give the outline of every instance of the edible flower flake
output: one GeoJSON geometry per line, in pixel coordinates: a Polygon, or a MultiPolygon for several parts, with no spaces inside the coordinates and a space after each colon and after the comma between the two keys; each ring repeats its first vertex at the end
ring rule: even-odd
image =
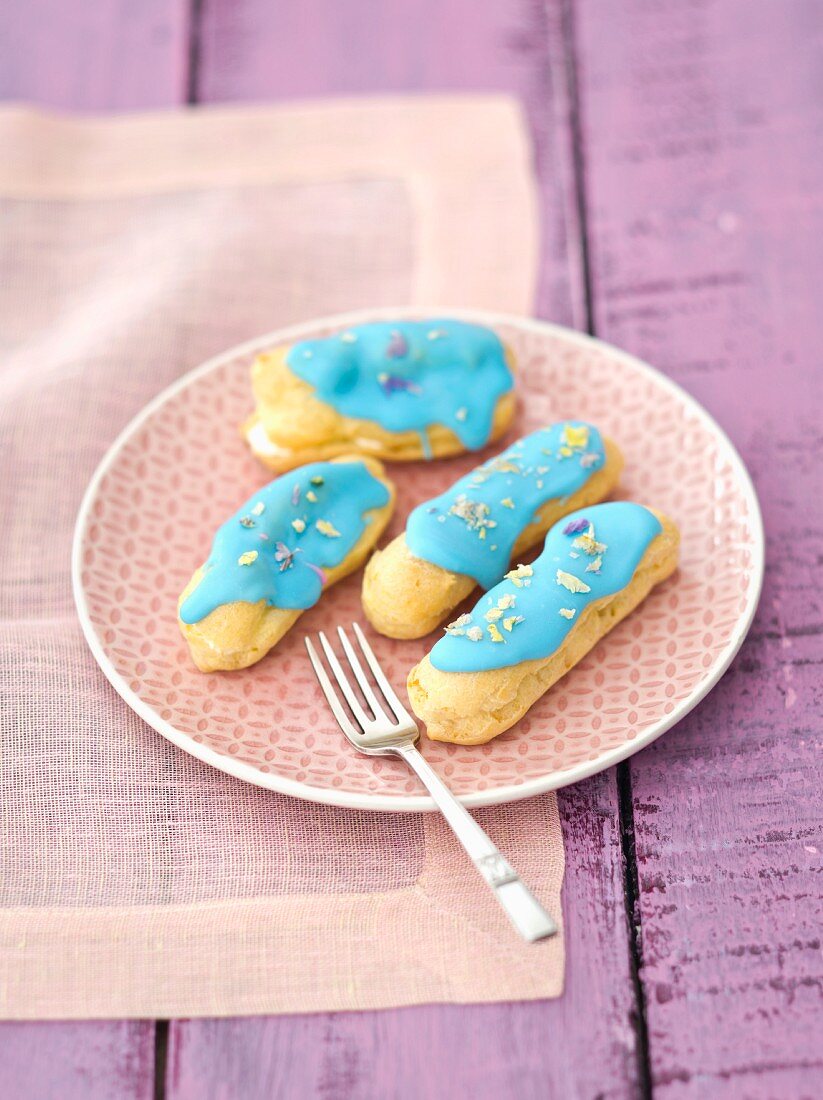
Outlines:
{"type": "Polygon", "coordinates": [[[587,593],[591,591],[590,586],[573,575],[558,568],[556,572],[556,583],[562,586],[572,593],[587,593]]]}
{"type": "Polygon", "coordinates": [[[326,520],[321,519],[316,521],[315,525],[318,531],[327,537],[332,538],[340,537],[340,532],[336,529],[332,523],[326,520]]]}

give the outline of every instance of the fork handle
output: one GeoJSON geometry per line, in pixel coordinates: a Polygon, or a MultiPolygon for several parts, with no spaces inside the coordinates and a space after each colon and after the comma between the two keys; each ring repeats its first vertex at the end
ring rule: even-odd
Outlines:
{"type": "Polygon", "coordinates": [[[414,770],[429,792],[458,839],[493,892],[519,934],[529,943],[553,935],[557,930],[557,925],[520,878],[486,833],[438,776],[414,745],[409,744],[396,749],[397,754],[414,770]]]}

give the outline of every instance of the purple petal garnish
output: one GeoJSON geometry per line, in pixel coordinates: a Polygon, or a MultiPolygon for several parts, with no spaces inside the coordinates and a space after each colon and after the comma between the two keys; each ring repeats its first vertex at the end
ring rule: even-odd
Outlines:
{"type": "Polygon", "coordinates": [[[380,384],[387,395],[390,395],[395,392],[407,392],[413,394],[418,394],[422,391],[417,384],[410,380],[397,375],[386,375],[380,378],[380,384]]]}
{"type": "Polygon", "coordinates": [[[584,518],[578,518],[580,519],[570,521],[563,529],[563,533],[566,535],[572,535],[581,533],[587,530],[589,526],[589,521],[584,518]]]}
{"type": "Polygon", "coordinates": [[[295,484],[292,491],[291,501],[292,505],[296,507],[299,504],[301,491],[299,484],[295,484]]]}
{"type": "Polygon", "coordinates": [[[326,585],[326,578],[325,573],[321,569],[310,562],[304,560],[304,564],[314,572],[320,578],[321,584],[326,585]]]}
{"type": "Polygon", "coordinates": [[[389,358],[403,358],[408,354],[409,350],[408,342],[401,332],[396,330],[391,333],[390,340],[385,354],[389,358]]]}
{"type": "Polygon", "coordinates": [[[598,463],[600,459],[600,455],[595,452],[590,452],[582,455],[580,459],[580,466],[585,469],[589,469],[598,463]]]}

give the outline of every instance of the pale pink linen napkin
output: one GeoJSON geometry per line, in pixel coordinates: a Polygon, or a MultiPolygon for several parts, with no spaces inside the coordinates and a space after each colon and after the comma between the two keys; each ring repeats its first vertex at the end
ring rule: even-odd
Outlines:
{"type": "MultiPolygon", "coordinates": [[[[0,342],[0,427],[3,445],[0,662],[3,735],[0,781],[3,863],[0,881],[0,1015],[7,1017],[188,1016],[368,1008],[431,1001],[483,1001],[558,996],[563,985],[562,937],[529,948],[519,942],[437,815],[384,815],[321,807],[259,790],[210,769],[171,746],[127,709],[96,667],[75,619],[69,576],[70,533],[84,486],[113,436],[160,388],[222,348],[287,323],[362,306],[408,303],[528,312],[533,288],[536,240],[527,142],[515,105],[498,97],[440,97],[71,121],[14,109],[0,111],[0,342]]],[[[563,849],[554,795],[477,814],[554,914],[560,913],[563,849]]]]}

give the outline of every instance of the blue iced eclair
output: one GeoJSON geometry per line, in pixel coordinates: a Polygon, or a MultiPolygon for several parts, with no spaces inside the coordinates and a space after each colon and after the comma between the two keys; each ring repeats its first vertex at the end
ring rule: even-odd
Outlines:
{"type": "Polygon", "coordinates": [[[357,325],[330,336],[279,347],[258,356],[251,369],[256,410],[242,430],[254,454],[272,469],[286,470],[309,461],[324,460],[345,453],[359,453],[385,460],[404,461],[435,458],[480,449],[504,433],[514,413],[513,356],[495,332],[486,326],[445,318],[427,320],[379,322],[357,325]]]}
{"type": "Polygon", "coordinates": [[[466,614],[455,620],[425,658],[409,673],[408,692],[414,712],[425,722],[430,738],[462,744],[482,744],[513,726],[536,701],[648,595],[652,588],[667,578],[677,567],[679,534],[672,520],[637,503],[621,501],[586,507],[561,520],[548,533],[542,553],[531,565],[517,565],[466,614]]]}
{"type": "Polygon", "coordinates": [[[332,461],[309,464],[281,477],[256,492],[215,534],[209,558],[194,574],[179,599],[178,622],[198,668],[204,671],[246,668],[266,655],[305,611],[319,600],[324,590],[359,567],[371,551],[390,518],[394,504],[394,488],[377,460],[345,455],[332,461]]]}
{"type": "Polygon", "coordinates": [[[612,491],[624,465],[619,448],[592,425],[577,421],[563,421],[533,432],[453,484],[445,493],[418,506],[409,516],[406,531],[370,560],[364,575],[363,602],[367,617],[379,632],[394,638],[419,638],[437,627],[477,585],[488,590],[501,580],[514,557],[537,545],[556,521],[576,509],[600,501],[612,491]]]}

